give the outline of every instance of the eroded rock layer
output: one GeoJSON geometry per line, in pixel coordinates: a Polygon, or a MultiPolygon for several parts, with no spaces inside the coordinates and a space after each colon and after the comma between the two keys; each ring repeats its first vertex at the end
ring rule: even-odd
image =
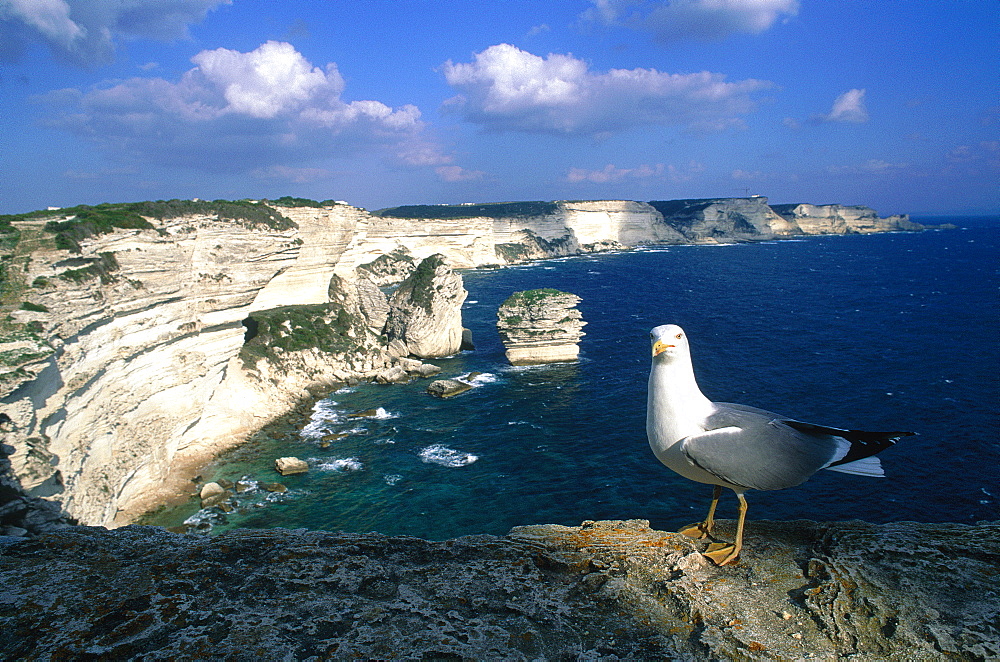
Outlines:
{"type": "Polygon", "coordinates": [[[506,350],[506,358],[515,366],[575,361],[579,354],[579,342],[583,335],[582,329],[585,325],[580,312],[576,307],[581,298],[576,295],[552,289],[538,289],[513,293],[498,309],[497,328],[506,350]]]}

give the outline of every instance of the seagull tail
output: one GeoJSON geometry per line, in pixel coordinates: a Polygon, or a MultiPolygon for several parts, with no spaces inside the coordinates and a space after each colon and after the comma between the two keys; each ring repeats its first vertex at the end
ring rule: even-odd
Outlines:
{"type": "Polygon", "coordinates": [[[827,466],[829,470],[848,474],[869,477],[885,477],[884,471],[878,458],[874,456],[869,456],[849,463],[827,466]]]}
{"type": "Polygon", "coordinates": [[[836,435],[844,440],[845,452],[824,468],[834,471],[855,475],[874,477],[885,477],[880,461],[875,455],[892,446],[902,437],[914,435],[914,432],[872,432],[849,430],[836,435]]]}

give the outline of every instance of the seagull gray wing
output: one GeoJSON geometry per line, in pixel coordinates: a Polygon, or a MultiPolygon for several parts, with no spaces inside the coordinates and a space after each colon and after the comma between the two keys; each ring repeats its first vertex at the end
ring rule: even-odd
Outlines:
{"type": "Polygon", "coordinates": [[[829,464],[845,451],[846,443],[834,429],[802,424],[756,408],[726,403],[715,403],[716,411],[707,418],[705,432],[689,436],[682,440],[681,448],[687,458],[698,467],[732,484],[759,490],[776,490],[798,485],[829,464]]]}

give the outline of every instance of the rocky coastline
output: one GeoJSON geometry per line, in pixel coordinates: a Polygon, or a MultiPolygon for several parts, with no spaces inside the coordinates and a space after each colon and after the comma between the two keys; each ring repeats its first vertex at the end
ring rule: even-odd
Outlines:
{"type": "Polygon", "coordinates": [[[430,375],[435,369],[420,358],[451,353],[462,334],[458,310],[465,292],[450,273],[457,269],[514,264],[528,260],[654,244],[707,243],[761,240],[824,232],[840,233],[921,229],[903,217],[879,218],[873,211],[835,206],[796,206],[779,214],[762,197],[673,202],[587,201],[407,207],[371,212],[341,202],[282,201],[165,201],[44,211],[0,219],[3,277],[3,327],[0,331],[0,405],[12,471],[24,494],[56,503],[66,516],[89,525],[120,526],[185,489],[205,462],[321,392],[354,380],[393,382],[430,375]],[[434,273],[431,290],[440,294],[428,308],[418,288],[401,285],[424,265],[434,273]],[[422,332],[419,316],[434,311],[422,332]],[[383,289],[398,287],[392,301],[383,289]]]}
{"type": "MultiPolygon", "coordinates": [[[[373,213],[340,203],[154,203],[0,219],[4,320],[0,338],[0,632],[0,656],[6,659],[255,658],[328,659],[712,659],[983,660],[1000,658],[999,524],[755,522],[739,565],[718,569],[699,555],[699,543],[635,520],[518,527],[505,536],[474,536],[445,541],[299,530],[235,530],[211,537],[129,524],[154,505],[195,496],[222,508],[247,490],[282,491],[280,482],[205,480],[197,474],[212,458],[258,434],[296,434],[316,401],[345,384],[367,381],[391,383],[431,377],[440,369],[424,360],[450,351],[464,335],[455,313],[465,296],[457,270],[649,244],[720,243],[811,235],[921,230],[904,217],[881,219],[867,208],[802,205],[769,207],[765,198],[656,202],[609,201],[480,205],[373,213]]],[[[583,321],[565,314],[571,334],[579,341],[583,321]]],[[[721,521],[720,535],[731,535],[732,522],[721,521]]]]}

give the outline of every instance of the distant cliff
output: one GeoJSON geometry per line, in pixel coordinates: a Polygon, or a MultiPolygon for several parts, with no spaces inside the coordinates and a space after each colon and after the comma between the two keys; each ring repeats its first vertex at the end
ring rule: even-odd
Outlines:
{"type": "Polygon", "coordinates": [[[18,482],[33,496],[51,498],[73,517],[86,524],[121,525],[184,486],[194,468],[288,410],[351,379],[369,379],[415,371],[414,362],[392,350],[382,334],[389,307],[378,287],[404,279],[424,258],[441,253],[453,269],[503,265],[542,258],[655,244],[749,241],[809,234],[921,229],[900,216],[882,220],[868,208],[801,205],[776,213],[763,197],[669,202],[572,201],[394,208],[373,213],[342,203],[284,199],[274,202],[176,201],[81,207],[0,218],[0,268],[4,286],[0,303],[0,421],[18,482]]]}
{"type": "Polygon", "coordinates": [[[795,204],[772,205],[772,209],[789,223],[797,227],[805,234],[835,234],[868,233],[894,231],[918,231],[924,229],[922,225],[909,220],[909,215],[895,215],[880,219],[875,211],[867,207],[859,206],[795,204]]]}

